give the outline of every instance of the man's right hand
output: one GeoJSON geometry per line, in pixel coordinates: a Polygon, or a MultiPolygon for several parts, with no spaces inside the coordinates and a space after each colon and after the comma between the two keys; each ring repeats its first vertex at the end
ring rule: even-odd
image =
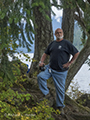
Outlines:
{"type": "Polygon", "coordinates": [[[40,61],[39,63],[39,67],[41,67],[46,64],[44,62],[40,61]]]}

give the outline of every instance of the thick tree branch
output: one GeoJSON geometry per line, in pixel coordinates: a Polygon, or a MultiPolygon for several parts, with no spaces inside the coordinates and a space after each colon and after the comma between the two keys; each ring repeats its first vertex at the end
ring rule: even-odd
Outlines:
{"type": "Polygon", "coordinates": [[[67,90],[73,78],[77,73],[81,67],[87,59],[90,54],[90,35],[89,35],[85,46],[81,51],[79,55],[74,64],[72,64],[68,72],[67,79],[66,78],[66,83],[65,90],[67,90]]]}

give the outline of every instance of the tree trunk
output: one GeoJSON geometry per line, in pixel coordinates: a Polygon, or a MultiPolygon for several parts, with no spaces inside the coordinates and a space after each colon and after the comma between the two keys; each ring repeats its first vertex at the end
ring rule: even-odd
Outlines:
{"type": "MultiPolygon", "coordinates": [[[[65,90],[67,90],[73,78],[77,73],[81,67],[87,59],[90,54],[90,40],[89,42],[90,37],[89,35],[86,43],[86,44],[82,50],[81,51],[77,59],[73,65],[71,65],[71,67],[69,69],[68,74],[66,79],[66,83],[65,90]]],[[[70,40],[73,44],[73,38],[74,24],[74,12],[76,12],[72,9],[65,9],[63,12],[63,14],[62,27],[64,34],[64,38],[70,40]]]]}
{"type": "Polygon", "coordinates": [[[72,43],[73,43],[73,39],[74,29],[74,14],[75,10],[73,9],[67,8],[63,10],[63,14],[62,23],[62,27],[64,34],[64,38],[68,40],[72,43]]]}
{"type": "MultiPolygon", "coordinates": [[[[35,35],[35,46],[34,51],[35,49],[34,54],[34,58],[33,58],[35,62],[32,62],[30,70],[29,77],[31,77],[33,73],[36,73],[34,72],[38,71],[38,64],[42,55],[44,52],[49,43],[54,40],[53,35],[52,26],[51,21],[46,19],[40,11],[40,9],[39,11],[40,7],[36,7],[34,10],[35,22],[36,23],[35,30],[36,34],[35,35]]],[[[50,11],[46,11],[46,13],[51,19],[51,11],[49,10],[50,11]]],[[[46,63],[48,62],[48,58],[45,62],[46,63]]]]}
{"type": "Polygon", "coordinates": [[[74,64],[72,64],[68,72],[68,73],[66,81],[66,85],[65,90],[67,90],[73,78],[77,73],[81,67],[87,59],[90,54],[90,35],[89,35],[85,46],[81,51],[79,55],[74,64]]]}

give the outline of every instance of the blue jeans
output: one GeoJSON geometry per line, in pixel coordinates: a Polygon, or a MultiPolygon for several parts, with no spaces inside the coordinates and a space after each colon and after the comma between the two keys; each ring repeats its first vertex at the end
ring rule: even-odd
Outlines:
{"type": "Polygon", "coordinates": [[[58,72],[50,68],[49,65],[46,65],[46,67],[45,71],[42,71],[38,74],[37,79],[39,87],[39,88],[45,96],[46,95],[49,93],[49,89],[47,87],[47,78],[48,80],[51,76],[53,79],[56,91],[56,106],[59,107],[65,107],[64,103],[65,91],[65,84],[67,73],[67,71],[62,72],[58,72]]]}

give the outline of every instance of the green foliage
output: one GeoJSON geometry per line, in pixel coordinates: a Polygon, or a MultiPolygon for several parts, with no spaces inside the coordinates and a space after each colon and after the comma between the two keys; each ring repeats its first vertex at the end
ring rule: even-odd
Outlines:
{"type": "Polygon", "coordinates": [[[86,6],[86,2],[82,0],[77,0],[78,5],[80,6],[82,10],[85,10],[86,6]]]}
{"type": "MultiPolygon", "coordinates": [[[[32,100],[33,102],[33,98],[28,92],[26,95],[25,91],[26,91],[22,84],[21,83],[25,82],[27,79],[26,75],[20,70],[22,65],[19,60],[13,60],[11,63],[8,59],[8,55],[14,58],[14,53],[16,53],[19,46],[27,47],[28,51],[30,51],[31,44],[33,44],[34,36],[35,33],[34,28],[35,23],[33,13],[34,8],[36,7],[40,7],[40,12],[44,15],[47,20],[49,20],[51,19],[47,16],[46,11],[51,10],[51,5],[49,0],[36,0],[38,1],[32,0],[34,1],[26,0],[10,0],[4,1],[6,0],[1,0],[0,3],[0,62],[0,99],[0,118],[1,120],[10,119],[14,120],[12,119],[20,120],[18,119],[25,120],[29,119],[32,120],[49,119],[53,120],[53,118],[51,116],[52,108],[49,107],[45,101],[39,104],[35,107],[30,108],[26,106],[26,102],[32,101],[31,102],[31,103],[33,107],[32,100]],[[15,85],[19,88],[20,88],[21,93],[12,89],[15,85]],[[23,109],[21,108],[19,107],[23,107],[23,109]]],[[[31,58],[25,54],[22,54],[26,57],[26,61],[31,58]]],[[[56,0],[53,0],[53,4],[55,1],[56,0]]],[[[24,66],[23,64],[23,67],[27,67],[28,66],[24,66]]]]}
{"type": "Polygon", "coordinates": [[[37,106],[36,103],[33,103],[33,96],[30,94],[25,92],[27,91],[25,89],[22,84],[24,81],[25,83],[26,77],[27,79],[26,75],[23,74],[23,77],[20,71],[20,67],[21,65],[25,66],[25,64],[21,63],[23,64],[16,64],[16,62],[13,62],[13,66],[17,66],[17,67],[19,70],[19,75],[15,70],[13,67],[12,73],[13,71],[15,76],[16,76],[15,82],[14,80],[12,84],[7,78],[7,82],[6,80],[5,83],[2,77],[0,77],[0,120],[1,120],[5,119],[3,120],[9,119],[14,120],[18,120],[20,119],[25,120],[29,119],[30,120],[32,119],[37,120],[41,120],[39,119],[44,120],[49,119],[54,120],[51,115],[51,114],[53,111],[53,109],[52,108],[48,106],[48,102],[47,100],[40,102],[42,103],[37,103],[37,106]],[[12,90],[15,88],[13,87],[16,86],[17,88],[17,90],[16,91],[12,90]],[[27,107],[27,103],[30,103],[30,105],[28,106],[27,107]],[[7,83],[9,87],[6,87],[6,85],[7,83]],[[11,84],[14,85],[14,86],[12,86],[11,85],[11,84]],[[32,107],[30,107],[31,104],[32,107]]]}
{"type": "MultiPolygon", "coordinates": [[[[13,57],[15,56],[12,54],[17,52],[17,48],[22,46],[24,47],[26,46],[29,52],[31,50],[30,48],[33,43],[35,31],[34,30],[35,21],[34,20],[33,9],[34,11],[35,7],[39,7],[40,12],[44,15],[47,20],[50,20],[49,16],[46,13],[46,11],[51,10],[51,5],[49,0],[36,0],[38,1],[32,0],[34,1],[26,0],[13,0],[7,1],[1,0],[0,3],[0,52],[1,68],[4,75],[4,79],[7,79],[12,80],[12,79],[9,75],[9,70],[12,74],[11,70],[12,70],[9,66],[9,65],[13,67],[13,66],[8,60],[8,54],[13,57]]],[[[56,6],[56,4],[55,0],[53,0],[53,2],[56,6]]]]}
{"type": "Polygon", "coordinates": [[[61,0],[62,6],[62,8],[66,9],[67,8],[73,9],[77,9],[78,6],[78,10],[76,11],[78,15],[76,16],[79,16],[79,21],[80,19],[81,25],[82,23],[85,28],[84,31],[90,34],[90,4],[89,0],[83,1],[85,0],[70,0],[64,1],[66,0],[61,0]]]}
{"type": "Polygon", "coordinates": [[[74,9],[76,6],[76,0],[70,0],[64,1],[66,0],[61,0],[62,6],[62,8],[67,9],[65,8],[69,8],[74,9]]]}
{"type": "MultiPolygon", "coordinates": [[[[10,119],[14,120],[12,119],[20,120],[18,119],[24,120],[28,120],[26,119],[33,120],[45,120],[47,119],[54,120],[51,115],[52,111],[53,113],[53,108],[49,107],[46,100],[42,101],[41,103],[37,104],[37,106],[30,108],[28,108],[25,104],[25,110],[21,111],[17,108],[19,107],[15,107],[9,104],[8,104],[5,102],[0,101],[0,110],[1,108],[0,117],[2,119],[10,119]]],[[[8,100],[12,103],[10,104],[16,104],[11,100],[15,98],[15,97],[20,100],[21,98],[21,102],[23,102],[22,98],[26,97],[27,102],[29,100],[31,96],[30,94],[26,94],[26,95],[24,94],[22,95],[17,92],[16,93],[14,92],[10,89],[6,92],[9,94],[5,95],[7,94],[2,94],[2,96],[8,96],[8,100]],[[9,92],[11,93],[8,93],[9,92]]],[[[18,104],[21,105],[22,105],[22,103],[18,104]]]]}
{"type": "Polygon", "coordinates": [[[81,105],[85,104],[86,100],[87,99],[82,100],[81,98],[79,101],[78,99],[78,103],[81,105]]]}
{"type": "Polygon", "coordinates": [[[54,6],[58,9],[60,9],[60,7],[62,6],[58,5],[57,0],[52,0],[52,2],[49,0],[36,0],[38,1],[33,0],[32,3],[32,9],[35,9],[36,7],[39,8],[40,13],[45,17],[45,19],[49,20],[50,21],[51,21],[50,17],[46,14],[48,13],[46,12],[51,11],[51,13],[55,15],[54,11],[52,10],[52,6],[54,6]]]}

